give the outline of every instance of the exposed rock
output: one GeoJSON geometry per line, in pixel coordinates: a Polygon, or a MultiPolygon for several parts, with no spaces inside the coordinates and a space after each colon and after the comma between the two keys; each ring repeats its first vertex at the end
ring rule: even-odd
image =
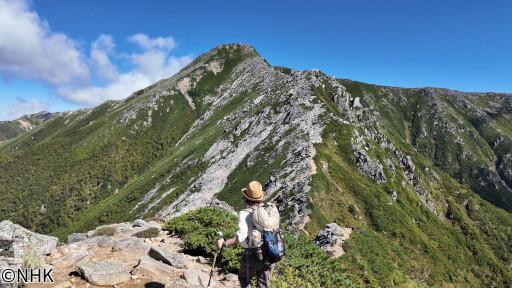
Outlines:
{"type": "Polygon", "coordinates": [[[141,219],[137,219],[132,223],[132,227],[150,227],[152,226],[145,221],[141,219]]]}
{"type": "Polygon", "coordinates": [[[343,247],[343,243],[348,240],[352,232],[352,228],[345,228],[341,227],[335,223],[331,223],[326,225],[326,227],[318,233],[315,239],[315,243],[322,249],[328,253],[332,258],[336,258],[341,256],[346,253],[343,247]]]}
{"type": "Polygon", "coordinates": [[[68,267],[75,264],[86,257],[90,254],[88,251],[82,250],[70,250],[65,256],[61,257],[50,262],[50,263],[58,268],[61,268],[68,267]]]}
{"type": "Polygon", "coordinates": [[[160,247],[152,247],[149,252],[148,255],[153,258],[157,260],[161,261],[176,268],[186,268],[187,266],[185,257],[181,254],[176,252],[170,251],[164,248],[160,247]]]}
{"type": "Polygon", "coordinates": [[[103,248],[108,247],[114,247],[116,244],[118,242],[111,237],[109,236],[93,236],[95,237],[88,238],[80,242],[90,247],[98,246],[103,248]]]}
{"type": "Polygon", "coordinates": [[[172,267],[168,265],[154,259],[148,256],[143,256],[140,260],[138,264],[135,268],[132,274],[139,275],[148,275],[155,276],[161,278],[170,277],[171,275],[172,267]]]}
{"type": "Polygon", "coordinates": [[[68,244],[70,244],[76,242],[82,241],[88,238],[86,233],[73,233],[67,236],[68,244]]]}
{"type": "Polygon", "coordinates": [[[30,251],[39,255],[48,255],[54,250],[59,240],[55,237],[39,234],[31,231],[19,225],[11,223],[13,222],[7,220],[0,222],[0,238],[4,240],[4,246],[7,241],[13,241],[10,248],[14,257],[21,258],[29,251],[30,251]]]}
{"type": "Polygon", "coordinates": [[[11,246],[14,241],[15,240],[4,238],[0,238],[0,256],[9,257],[13,257],[14,255],[13,250],[12,252],[11,246]]]}
{"type": "Polygon", "coordinates": [[[361,103],[360,104],[360,99],[359,97],[355,97],[352,107],[354,109],[362,109],[363,107],[361,103]]]}
{"type": "Polygon", "coordinates": [[[354,148],[355,160],[358,166],[360,171],[365,175],[373,179],[378,182],[386,182],[386,179],[384,173],[382,164],[377,160],[372,160],[367,154],[364,150],[360,150],[355,147],[354,148]]]}
{"type": "Polygon", "coordinates": [[[117,261],[111,260],[101,261],[96,262],[92,261],[82,261],[77,264],[77,272],[81,274],[88,282],[94,285],[103,286],[110,286],[128,281],[131,279],[128,269],[123,263],[117,261]]]}
{"type": "Polygon", "coordinates": [[[131,251],[129,252],[135,254],[139,255],[143,255],[147,254],[150,249],[149,245],[145,244],[143,239],[138,238],[134,237],[129,237],[127,238],[126,238],[116,242],[113,247],[113,251],[131,251]]]}
{"type": "MultiPolygon", "coordinates": [[[[192,286],[207,287],[209,279],[209,275],[207,273],[200,270],[196,268],[191,268],[186,270],[183,274],[183,277],[186,282],[190,285],[192,286]]],[[[210,284],[212,285],[210,286],[216,286],[214,285],[210,284]]]]}
{"type": "Polygon", "coordinates": [[[393,203],[395,203],[397,201],[398,195],[396,191],[395,190],[391,190],[390,192],[390,196],[393,203]]]}
{"type": "MultiPolygon", "coordinates": [[[[186,190],[172,203],[156,214],[156,218],[167,219],[181,215],[191,210],[211,205],[219,192],[226,186],[228,177],[241,165],[251,166],[257,161],[270,163],[280,156],[286,159],[286,164],[281,165],[273,174],[275,181],[266,192],[270,201],[280,197],[287,200],[282,202],[280,209],[289,211],[288,221],[300,227],[305,226],[305,217],[308,213],[306,194],[310,188],[309,184],[317,169],[313,161],[316,151],[314,145],[322,141],[323,123],[320,116],[325,111],[323,105],[318,102],[312,90],[313,85],[321,85],[319,78],[324,77],[320,72],[309,71],[286,74],[270,66],[260,57],[249,57],[240,64],[236,66],[229,80],[215,91],[216,98],[203,115],[179,141],[178,145],[189,138],[208,122],[209,117],[231,100],[246,92],[256,93],[255,98],[245,102],[238,108],[226,115],[218,124],[226,131],[225,135],[215,141],[204,155],[197,160],[208,163],[207,168],[196,178],[191,180],[186,190]],[[273,110],[274,104],[279,108],[273,110]],[[283,89],[273,89],[280,86],[283,89]],[[250,111],[259,111],[254,114],[250,111]]],[[[172,174],[166,181],[172,181],[172,174]]],[[[180,87],[188,86],[181,83],[180,87]]]]}

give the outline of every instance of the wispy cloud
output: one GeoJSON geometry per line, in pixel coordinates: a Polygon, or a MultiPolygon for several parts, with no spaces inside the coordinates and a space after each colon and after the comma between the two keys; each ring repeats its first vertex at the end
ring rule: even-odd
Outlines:
{"type": "Polygon", "coordinates": [[[91,105],[95,105],[103,102],[106,100],[117,100],[125,98],[135,91],[150,85],[163,78],[172,76],[193,60],[190,56],[177,57],[169,55],[169,51],[173,46],[174,40],[170,41],[171,38],[151,38],[143,34],[136,34],[128,39],[131,40],[135,35],[138,40],[133,42],[140,46],[142,51],[138,53],[129,54],[126,58],[132,68],[128,71],[122,72],[114,65],[110,59],[111,55],[121,57],[121,53],[116,52],[114,48],[115,44],[111,35],[102,35],[93,43],[91,51],[91,57],[95,63],[96,75],[100,76],[106,81],[101,85],[96,85],[72,87],[64,86],[58,89],[58,94],[70,101],[91,105]]]}
{"type": "Polygon", "coordinates": [[[48,110],[49,106],[48,103],[43,103],[36,99],[29,99],[29,100],[22,98],[18,98],[4,111],[0,111],[0,116],[4,119],[16,119],[22,117],[20,116],[36,113],[42,111],[48,110]],[[1,115],[4,114],[6,115],[1,115]]]}
{"type": "Polygon", "coordinates": [[[76,41],[64,34],[52,31],[48,22],[41,18],[30,6],[28,1],[22,0],[17,1],[5,0],[0,0],[0,74],[6,79],[12,78],[34,80],[47,84],[62,98],[67,101],[87,105],[97,105],[106,100],[116,100],[126,98],[133,92],[143,88],[163,78],[170,77],[193,60],[190,56],[178,57],[170,54],[176,46],[176,42],[171,36],[163,37],[151,37],[142,33],[137,33],[125,40],[139,48],[139,52],[128,54],[116,50],[116,44],[112,35],[102,34],[90,45],[89,52],[80,49],[76,41]],[[116,63],[118,58],[128,62],[125,67],[131,67],[122,71],[116,63]]]}

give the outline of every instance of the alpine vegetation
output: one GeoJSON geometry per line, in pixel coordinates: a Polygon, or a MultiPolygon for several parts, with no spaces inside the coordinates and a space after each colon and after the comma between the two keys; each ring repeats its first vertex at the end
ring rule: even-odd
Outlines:
{"type": "MultiPolygon", "coordinates": [[[[27,129],[5,128],[0,129],[0,220],[8,219],[29,229],[64,239],[71,234],[86,242],[101,238],[105,241],[124,233],[130,243],[144,250],[136,262],[156,268],[160,263],[151,262],[160,244],[150,239],[168,240],[157,229],[127,228],[134,236],[116,226],[95,229],[100,225],[131,221],[141,218],[159,221],[167,232],[182,239],[182,252],[208,258],[214,250],[215,229],[234,234],[236,217],[230,214],[246,206],[239,190],[253,180],[261,181],[267,202],[275,203],[279,211],[285,246],[285,256],[275,266],[275,287],[330,287],[351,286],[390,287],[509,287],[512,283],[512,142],[512,94],[466,93],[444,89],[383,87],[329,76],[317,70],[301,71],[271,65],[249,45],[233,44],[219,46],[200,56],[177,74],[134,93],[124,100],[106,102],[94,108],[54,114],[27,129]],[[89,231],[98,235],[72,234],[89,231]]],[[[239,248],[228,248],[218,267],[231,273],[238,268],[239,248]]],[[[125,266],[108,262],[105,267],[115,267],[125,281],[131,281],[125,266]]],[[[95,271],[97,263],[82,263],[81,272],[95,271]]],[[[191,282],[205,280],[195,274],[187,274],[191,282]]],[[[171,253],[173,261],[181,257],[171,253]]]]}

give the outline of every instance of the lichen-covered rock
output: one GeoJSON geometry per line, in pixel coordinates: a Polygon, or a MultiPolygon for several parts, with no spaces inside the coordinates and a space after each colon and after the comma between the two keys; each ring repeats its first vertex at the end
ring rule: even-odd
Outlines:
{"type": "Polygon", "coordinates": [[[58,238],[36,233],[29,230],[17,224],[12,223],[11,221],[7,220],[0,222],[0,238],[4,240],[4,246],[7,241],[11,241],[10,249],[14,257],[21,258],[29,251],[37,254],[41,256],[50,254],[55,248],[58,242],[58,238]]]}

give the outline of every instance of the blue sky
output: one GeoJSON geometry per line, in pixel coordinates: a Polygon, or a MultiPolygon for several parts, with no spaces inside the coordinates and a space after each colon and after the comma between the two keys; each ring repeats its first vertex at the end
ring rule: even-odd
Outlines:
{"type": "Polygon", "coordinates": [[[247,43],[253,45],[271,64],[300,69],[319,69],[330,75],[377,84],[410,87],[434,86],[469,91],[487,91],[512,92],[512,1],[434,1],[409,0],[405,1],[188,1],[39,0],[29,1],[0,0],[0,119],[10,119],[42,109],[60,111],[96,105],[107,99],[121,99],[128,96],[130,92],[164,77],[169,77],[201,53],[223,43],[247,43]]]}

